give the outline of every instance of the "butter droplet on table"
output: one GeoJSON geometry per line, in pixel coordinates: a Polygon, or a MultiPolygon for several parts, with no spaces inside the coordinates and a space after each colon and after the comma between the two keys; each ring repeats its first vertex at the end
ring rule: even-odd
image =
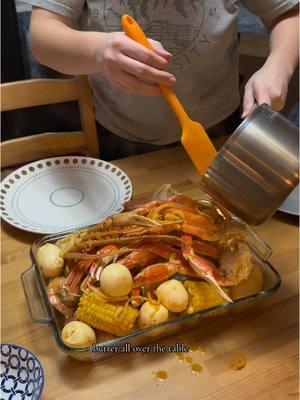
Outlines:
{"type": "Polygon", "coordinates": [[[168,375],[166,371],[162,370],[158,371],[155,374],[155,379],[162,381],[167,379],[168,377],[168,375]]]}
{"type": "Polygon", "coordinates": [[[245,356],[241,353],[235,353],[233,357],[230,365],[231,369],[235,370],[239,370],[243,369],[246,365],[247,361],[245,356]]]}
{"type": "Polygon", "coordinates": [[[202,370],[202,366],[199,364],[196,363],[191,365],[191,369],[194,374],[199,374],[202,370]]]}

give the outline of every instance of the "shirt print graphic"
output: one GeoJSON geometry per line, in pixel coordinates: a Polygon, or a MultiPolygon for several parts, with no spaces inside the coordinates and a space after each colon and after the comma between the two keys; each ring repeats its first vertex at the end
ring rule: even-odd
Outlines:
{"type": "MultiPolygon", "coordinates": [[[[108,32],[118,31],[122,30],[120,21],[123,14],[130,14],[141,26],[147,36],[162,43],[165,49],[173,54],[173,69],[181,69],[191,62],[192,57],[201,56],[201,45],[208,46],[210,41],[203,31],[205,8],[203,0],[158,0],[154,1],[144,0],[138,2],[131,0],[122,0],[118,1],[106,0],[104,3],[104,13],[103,13],[105,25],[108,32]]],[[[207,11],[207,16],[211,16],[212,10],[210,7],[207,11]]]]}

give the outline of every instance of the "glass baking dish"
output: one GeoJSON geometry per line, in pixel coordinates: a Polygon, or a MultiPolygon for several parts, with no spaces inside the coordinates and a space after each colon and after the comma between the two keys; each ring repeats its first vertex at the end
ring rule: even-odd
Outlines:
{"type": "Polygon", "coordinates": [[[272,252],[269,246],[262,241],[250,228],[247,242],[253,255],[254,261],[259,264],[263,272],[264,278],[264,283],[263,290],[249,296],[236,300],[232,303],[227,303],[193,313],[193,314],[184,315],[145,329],[137,330],[126,336],[111,339],[100,342],[93,346],[80,349],[70,347],[63,343],[60,333],[62,329],[63,319],[52,306],[48,300],[46,283],[36,262],[36,254],[38,249],[43,245],[47,243],[54,243],[58,240],[64,238],[68,233],[55,234],[47,236],[35,242],[31,247],[30,254],[32,261],[32,266],[21,275],[22,284],[30,314],[33,322],[41,324],[48,324],[52,329],[57,344],[60,350],[74,358],[86,361],[96,361],[105,358],[114,354],[120,354],[124,350],[124,346],[128,345],[125,352],[128,347],[144,345],[147,343],[154,342],[161,338],[195,327],[205,317],[214,315],[223,314],[228,311],[242,311],[244,307],[257,302],[271,295],[278,290],[281,282],[280,276],[273,266],[268,261],[272,252]]]}

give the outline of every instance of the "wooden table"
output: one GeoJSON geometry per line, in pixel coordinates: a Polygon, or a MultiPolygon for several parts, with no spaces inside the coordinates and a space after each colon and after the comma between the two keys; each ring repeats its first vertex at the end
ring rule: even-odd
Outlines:
{"type": "MultiPolygon", "coordinates": [[[[45,384],[42,399],[77,399],[130,400],[136,399],[151,400],[155,399],[172,400],[178,399],[229,400],[287,400],[298,399],[298,219],[278,213],[270,220],[256,230],[273,249],[272,263],[282,275],[282,286],[276,294],[268,299],[264,305],[240,314],[210,318],[208,323],[188,332],[162,340],[161,345],[177,343],[196,344],[207,348],[207,353],[195,352],[190,354],[195,362],[201,364],[204,370],[198,375],[193,374],[189,365],[182,363],[171,353],[157,355],[125,354],[94,364],[79,362],[64,355],[57,347],[50,328],[33,324],[30,319],[20,281],[20,274],[31,265],[28,252],[31,245],[39,236],[16,229],[2,222],[2,342],[22,345],[36,354],[45,369],[45,384]],[[243,370],[235,371],[230,368],[230,360],[237,350],[247,357],[247,365],[243,370]],[[164,381],[155,381],[153,371],[165,370],[169,377],[164,381]]],[[[162,183],[170,183],[178,190],[192,197],[200,196],[199,177],[182,148],[178,147],[114,162],[128,173],[133,183],[133,192],[135,196],[154,192],[162,183]]]]}

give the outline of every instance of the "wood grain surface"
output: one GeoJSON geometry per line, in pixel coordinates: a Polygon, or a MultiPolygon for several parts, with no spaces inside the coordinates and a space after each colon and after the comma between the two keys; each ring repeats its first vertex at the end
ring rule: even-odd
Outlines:
{"type": "MultiPolygon", "coordinates": [[[[278,213],[272,219],[255,229],[259,234],[273,249],[271,261],[282,277],[282,286],[276,294],[267,299],[264,304],[238,314],[210,318],[193,330],[160,341],[161,346],[178,343],[199,347],[202,351],[190,352],[193,362],[202,365],[202,372],[193,375],[190,365],[182,362],[173,353],[143,355],[142,353],[120,355],[94,364],[77,361],[65,356],[57,347],[50,328],[33,324],[30,319],[21,285],[20,274],[30,266],[29,249],[32,243],[41,236],[21,231],[2,222],[2,275],[1,279],[2,297],[2,343],[15,343],[25,347],[37,355],[43,366],[45,374],[45,386],[41,399],[78,399],[131,400],[135,399],[190,400],[291,400],[299,398],[298,389],[298,258],[299,243],[297,218],[278,213]],[[231,359],[238,352],[245,356],[247,361],[245,368],[235,371],[230,368],[231,359]],[[167,372],[168,378],[163,381],[156,380],[154,373],[161,370],[167,372]]],[[[200,195],[198,174],[181,147],[179,147],[114,162],[127,173],[132,180],[134,196],[153,193],[162,183],[169,183],[184,194],[196,198],[200,195]]]]}

